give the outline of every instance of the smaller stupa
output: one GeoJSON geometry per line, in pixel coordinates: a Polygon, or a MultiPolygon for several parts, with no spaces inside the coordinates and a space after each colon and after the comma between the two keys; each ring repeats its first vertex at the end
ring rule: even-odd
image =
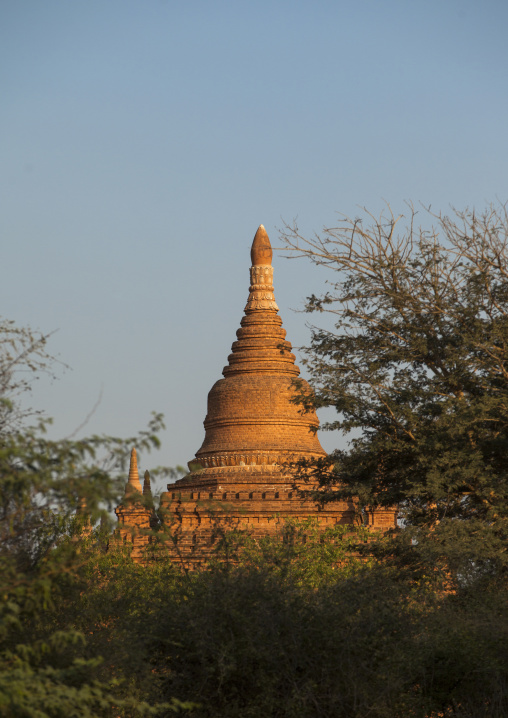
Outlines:
{"type": "Polygon", "coordinates": [[[132,558],[138,562],[144,562],[149,560],[146,550],[150,540],[150,532],[154,525],[155,518],[152,506],[152,500],[149,472],[145,472],[143,488],[141,484],[138,469],[136,448],[131,450],[128,480],[125,486],[124,500],[115,510],[119,523],[114,535],[112,544],[117,546],[122,545],[130,548],[132,558]]]}

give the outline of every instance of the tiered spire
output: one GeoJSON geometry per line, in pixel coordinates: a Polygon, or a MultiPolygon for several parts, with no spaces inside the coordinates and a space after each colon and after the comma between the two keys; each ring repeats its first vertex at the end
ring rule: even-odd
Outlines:
{"type": "Polygon", "coordinates": [[[151,497],[145,495],[150,493],[150,482],[148,472],[145,472],[144,488],[141,485],[138,470],[136,449],[132,448],[131,454],[128,480],[126,484],[124,501],[114,510],[120,523],[113,542],[119,544],[131,544],[131,557],[136,561],[146,561],[146,550],[151,542],[150,529],[155,517],[151,497]]]}
{"type": "MultiPolygon", "coordinates": [[[[272,248],[264,226],[260,225],[252,242],[249,296],[227,366],[223,370],[224,377],[213,386],[208,397],[208,409],[205,421],[205,440],[196,455],[197,462],[203,467],[268,465],[273,466],[292,456],[300,457],[325,454],[315,433],[319,422],[314,412],[303,413],[294,401],[296,390],[292,382],[300,373],[279,316],[273,290],[272,248]]],[[[301,382],[303,390],[307,385],[301,382]]]]}
{"type": "Polygon", "coordinates": [[[291,353],[291,343],[285,340],[286,332],[282,327],[282,319],[277,315],[278,307],[275,300],[273,283],[272,250],[269,238],[263,225],[260,225],[255,235],[251,249],[251,259],[249,296],[245,309],[245,315],[241,322],[241,327],[237,332],[238,341],[232,344],[232,353],[228,358],[228,366],[223,369],[223,376],[240,373],[253,373],[281,374],[298,377],[299,370],[295,363],[295,355],[291,353]]]}
{"type": "Polygon", "coordinates": [[[142,489],[139,477],[137,462],[137,455],[136,450],[134,447],[131,452],[130,462],[129,473],[128,481],[126,487],[126,493],[134,491],[141,493],[142,489]]]}
{"type": "Polygon", "coordinates": [[[278,307],[275,301],[273,283],[273,269],[271,262],[273,254],[270,242],[264,226],[260,225],[255,235],[251,249],[251,257],[252,265],[250,269],[250,273],[251,285],[249,289],[249,296],[245,311],[252,310],[269,310],[278,311],[278,307]]]}

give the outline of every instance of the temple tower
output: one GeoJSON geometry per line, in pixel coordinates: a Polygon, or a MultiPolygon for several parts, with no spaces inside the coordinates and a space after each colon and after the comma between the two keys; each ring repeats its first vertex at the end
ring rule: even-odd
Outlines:
{"type": "Polygon", "coordinates": [[[208,411],[204,422],[205,439],[190,466],[201,465],[201,472],[194,469],[184,481],[211,481],[221,485],[228,482],[226,476],[235,483],[251,482],[252,467],[263,467],[265,472],[278,474],[278,467],[289,460],[325,455],[316,434],[318,420],[314,412],[303,414],[300,407],[291,401],[297,396],[292,381],[300,374],[280,319],[273,291],[272,250],[265,228],[261,225],[256,233],[251,250],[250,287],[243,318],[221,379],[215,383],[208,396],[208,411]],[[224,472],[223,467],[238,467],[232,471],[224,472]]]}
{"type": "Polygon", "coordinates": [[[135,561],[142,562],[148,560],[146,550],[150,542],[150,533],[154,523],[154,518],[149,472],[145,471],[143,488],[141,484],[138,469],[136,448],[131,451],[128,480],[125,486],[125,491],[123,501],[115,510],[119,523],[112,540],[112,545],[120,546],[124,545],[128,547],[132,557],[135,561]]]}
{"type": "MultiPolygon", "coordinates": [[[[294,485],[294,477],[288,467],[289,462],[325,455],[317,436],[318,419],[314,411],[303,412],[301,406],[295,403],[296,389],[293,382],[300,374],[278,311],[273,288],[272,247],[262,224],[256,232],[251,250],[250,287],[243,318],[221,379],[209,391],[204,442],[189,465],[190,474],[170,486],[160,500],[166,522],[177,534],[180,556],[185,555],[191,565],[208,556],[217,522],[249,529],[255,535],[271,534],[278,522],[290,517],[299,518],[316,517],[324,527],[336,523],[352,523],[355,506],[341,502],[329,504],[319,510],[315,503],[301,498],[294,485]]],[[[307,382],[300,380],[300,390],[311,392],[307,382]]]]}

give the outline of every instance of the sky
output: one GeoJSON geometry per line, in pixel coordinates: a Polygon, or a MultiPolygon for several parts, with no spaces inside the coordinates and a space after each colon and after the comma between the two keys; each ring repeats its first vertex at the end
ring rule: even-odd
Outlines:
{"type": "MultiPolygon", "coordinates": [[[[258,225],[263,223],[276,249],[283,224],[297,219],[301,232],[311,234],[336,221],[338,212],[355,216],[362,205],[377,213],[387,201],[397,213],[411,200],[442,211],[508,200],[508,42],[508,3],[504,0],[270,0],[187,0],[0,0],[0,226],[1,248],[0,315],[50,335],[49,349],[68,369],[59,369],[56,382],[42,377],[34,388],[32,404],[54,418],[53,437],[70,436],[92,414],[77,435],[95,433],[128,436],[145,427],[152,411],[164,412],[167,426],[159,453],[141,458],[141,468],[187,463],[202,444],[207,392],[221,376],[248,296],[250,245],[258,225]]],[[[275,293],[288,338],[296,348],[309,342],[309,316],[300,312],[306,296],[324,290],[327,276],[303,260],[290,261],[274,251],[275,293]]],[[[325,450],[342,444],[338,435],[320,434],[325,450]]]]}

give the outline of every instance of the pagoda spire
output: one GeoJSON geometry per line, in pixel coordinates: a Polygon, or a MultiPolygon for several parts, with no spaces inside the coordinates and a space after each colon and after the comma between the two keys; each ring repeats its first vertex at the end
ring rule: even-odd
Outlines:
{"type": "Polygon", "coordinates": [[[272,258],[273,254],[269,238],[263,225],[260,225],[254,237],[251,249],[250,285],[248,298],[240,328],[237,332],[237,339],[232,346],[232,353],[228,358],[228,366],[224,367],[223,375],[242,373],[257,373],[284,374],[288,376],[298,376],[299,370],[295,363],[295,355],[291,353],[291,343],[285,340],[286,333],[282,326],[282,321],[278,314],[278,308],[274,295],[272,258]]]}
{"type": "Polygon", "coordinates": [[[273,282],[273,268],[271,263],[273,254],[269,238],[263,225],[261,224],[256,232],[251,249],[251,259],[249,296],[245,310],[247,314],[252,310],[270,310],[276,312],[278,311],[278,307],[275,301],[273,282]]]}
{"type": "MultiPolygon", "coordinates": [[[[207,415],[204,422],[205,438],[195,460],[206,470],[219,466],[274,465],[287,460],[288,455],[302,457],[324,455],[315,432],[319,423],[314,411],[303,413],[294,400],[297,392],[292,380],[300,373],[280,318],[273,291],[272,249],[265,228],[261,224],[255,234],[251,249],[250,283],[248,300],[226,365],[223,370],[223,379],[216,382],[209,393],[207,415]]],[[[310,388],[302,379],[300,385],[310,393],[310,388]]]]}
{"type": "Polygon", "coordinates": [[[128,481],[126,487],[126,493],[134,491],[142,493],[142,489],[139,477],[137,462],[137,455],[136,450],[134,447],[131,452],[130,462],[129,473],[128,481]]]}

